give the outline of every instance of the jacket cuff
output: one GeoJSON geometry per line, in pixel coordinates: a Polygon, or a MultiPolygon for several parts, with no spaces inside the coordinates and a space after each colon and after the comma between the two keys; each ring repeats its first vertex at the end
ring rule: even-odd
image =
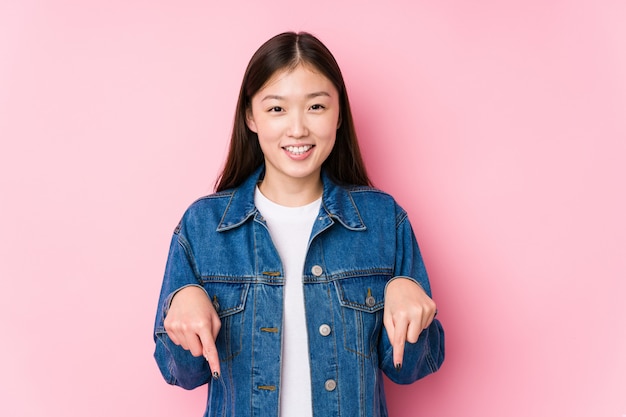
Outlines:
{"type": "Polygon", "coordinates": [[[176,385],[188,390],[195,388],[206,383],[210,380],[210,372],[208,364],[205,358],[201,356],[195,357],[188,351],[174,344],[165,332],[156,332],[156,346],[154,356],[162,375],[167,383],[172,385],[176,385]]]}
{"type": "Polygon", "coordinates": [[[405,342],[402,368],[399,370],[395,369],[393,361],[393,349],[387,335],[386,329],[383,328],[381,344],[383,348],[382,355],[381,368],[391,381],[398,384],[409,384],[426,376],[437,371],[441,366],[445,357],[444,336],[443,329],[439,321],[435,319],[428,328],[424,329],[416,343],[405,342]]]}

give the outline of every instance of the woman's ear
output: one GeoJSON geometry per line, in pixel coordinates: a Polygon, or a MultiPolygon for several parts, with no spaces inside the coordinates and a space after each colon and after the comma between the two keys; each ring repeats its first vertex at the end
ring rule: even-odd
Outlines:
{"type": "Polygon", "coordinates": [[[249,106],[246,110],[246,124],[251,131],[255,133],[259,133],[257,131],[256,123],[255,123],[251,108],[249,106]]]}

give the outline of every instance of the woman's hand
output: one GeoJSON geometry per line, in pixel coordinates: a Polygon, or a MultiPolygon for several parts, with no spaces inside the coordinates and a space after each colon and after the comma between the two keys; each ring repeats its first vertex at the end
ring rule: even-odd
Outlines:
{"type": "Polygon", "coordinates": [[[190,351],[193,356],[204,356],[209,364],[215,378],[219,377],[220,371],[219,358],[215,342],[221,326],[221,321],[210,300],[202,288],[195,286],[190,286],[182,289],[175,294],[164,322],[165,329],[172,342],[190,351]]]}
{"type": "Polygon", "coordinates": [[[393,348],[393,356],[394,364],[397,369],[401,368],[403,358],[405,341],[416,343],[421,332],[431,324],[434,318],[437,306],[421,287],[413,281],[405,278],[397,278],[388,284],[385,296],[384,316],[383,321],[393,348]]]}

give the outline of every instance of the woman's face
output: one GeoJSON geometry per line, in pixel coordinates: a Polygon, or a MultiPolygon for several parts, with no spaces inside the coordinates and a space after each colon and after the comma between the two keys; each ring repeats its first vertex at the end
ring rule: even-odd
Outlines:
{"type": "Polygon", "coordinates": [[[319,181],[321,166],[331,152],[334,146],[340,113],[338,92],[330,80],[307,65],[299,65],[295,69],[279,71],[272,76],[261,90],[252,97],[251,106],[247,113],[247,126],[257,134],[261,149],[264,155],[266,168],[265,179],[275,181],[312,180],[319,181]]]}

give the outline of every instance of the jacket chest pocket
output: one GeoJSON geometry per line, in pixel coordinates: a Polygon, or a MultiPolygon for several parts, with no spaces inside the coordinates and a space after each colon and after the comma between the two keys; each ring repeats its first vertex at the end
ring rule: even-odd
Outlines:
{"type": "Polygon", "coordinates": [[[244,309],[247,295],[250,284],[236,283],[216,283],[213,282],[205,284],[205,288],[212,300],[213,305],[219,316],[221,321],[221,327],[216,342],[216,347],[221,361],[226,361],[230,360],[235,356],[240,353],[242,347],[242,343],[244,319],[244,309]]]}
{"type": "Polygon", "coordinates": [[[369,276],[367,277],[354,277],[341,279],[334,282],[340,304],[341,319],[343,324],[343,337],[345,349],[356,354],[369,357],[376,348],[382,325],[384,304],[384,291],[388,276],[369,276]]]}

